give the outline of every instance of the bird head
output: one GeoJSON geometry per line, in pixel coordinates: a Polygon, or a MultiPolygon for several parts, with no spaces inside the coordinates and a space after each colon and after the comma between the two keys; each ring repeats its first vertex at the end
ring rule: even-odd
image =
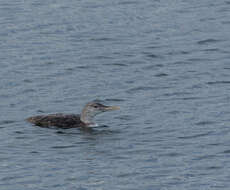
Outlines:
{"type": "Polygon", "coordinates": [[[95,116],[99,114],[107,111],[117,110],[121,109],[117,106],[107,106],[97,102],[91,102],[87,104],[86,105],[83,109],[81,115],[81,121],[87,124],[93,124],[92,120],[95,116]]]}

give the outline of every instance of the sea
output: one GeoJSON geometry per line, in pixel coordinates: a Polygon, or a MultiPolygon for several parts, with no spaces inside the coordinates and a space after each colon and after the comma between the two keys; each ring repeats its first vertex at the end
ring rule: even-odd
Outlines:
{"type": "Polygon", "coordinates": [[[98,1],[92,0],[0,0],[0,190],[223,190],[230,190],[230,0],[102,0],[98,1]],[[30,124],[25,119],[31,116],[55,113],[80,113],[85,104],[91,101],[99,101],[106,105],[120,106],[120,110],[101,114],[94,119],[97,124],[92,130],[43,128],[30,124]]]}

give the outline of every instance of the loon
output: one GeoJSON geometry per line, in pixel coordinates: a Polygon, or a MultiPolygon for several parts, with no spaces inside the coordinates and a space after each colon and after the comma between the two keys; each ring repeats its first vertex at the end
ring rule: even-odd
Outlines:
{"type": "Polygon", "coordinates": [[[79,128],[90,127],[95,125],[92,120],[97,114],[108,111],[116,110],[121,109],[117,106],[106,106],[100,103],[94,102],[90,102],[85,105],[85,106],[82,111],[81,114],[65,114],[59,113],[55,114],[43,115],[33,116],[26,119],[29,122],[35,125],[42,127],[56,127],[65,129],[72,128],[79,128]]]}

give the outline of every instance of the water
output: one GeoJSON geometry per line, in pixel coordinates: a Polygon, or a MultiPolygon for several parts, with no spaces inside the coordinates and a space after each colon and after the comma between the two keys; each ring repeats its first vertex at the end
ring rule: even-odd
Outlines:
{"type": "Polygon", "coordinates": [[[132,0],[98,1],[87,0],[83,1],[79,0],[66,1],[56,0],[9,1],[3,0],[0,4],[0,125],[0,190],[20,189],[29,190],[59,189],[96,190],[118,189],[131,190],[166,190],[229,189],[230,153],[230,113],[229,109],[230,91],[230,35],[230,1],[226,0],[212,1],[213,0],[197,1],[172,0],[168,1],[153,0],[136,1],[132,0]],[[79,113],[84,104],[97,98],[106,104],[120,106],[122,110],[101,115],[95,119],[99,125],[92,131],[82,131],[77,129],[63,130],[39,128],[26,122],[25,118],[34,115],[60,112],[69,113],[79,113]]]}

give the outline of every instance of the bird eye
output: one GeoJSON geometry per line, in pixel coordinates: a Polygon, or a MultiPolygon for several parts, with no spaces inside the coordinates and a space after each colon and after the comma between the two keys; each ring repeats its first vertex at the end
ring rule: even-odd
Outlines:
{"type": "Polygon", "coordinates": [[[94,108],[98,108],[97,104],[96,106],[95,104],[94,108]]]}

